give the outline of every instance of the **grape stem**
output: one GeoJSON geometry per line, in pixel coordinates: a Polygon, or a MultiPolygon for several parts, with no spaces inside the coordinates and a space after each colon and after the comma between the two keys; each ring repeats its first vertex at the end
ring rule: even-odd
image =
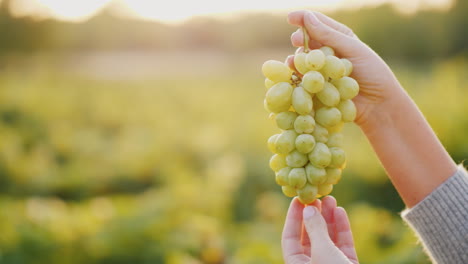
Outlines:
{"type": "Polygon", "coordinates": [[[305,27],[302,27],[304,43],[303,42],[304,48],[304,52],[307,53],[309,52],[309,37],[307,31],[305,27]]]}

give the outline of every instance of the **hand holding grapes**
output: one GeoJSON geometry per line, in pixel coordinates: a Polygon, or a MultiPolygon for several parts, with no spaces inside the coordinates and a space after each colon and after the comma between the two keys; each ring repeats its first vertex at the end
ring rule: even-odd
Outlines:
{"type": "Polygon", "coordinates": [[[357,257],[347,214],[343,208],[337,207],[336,200],[331,196],[325,196],[322,201],[318,200],[306,207],[296,198],[292,200],[287,216],[282,238],[282,245],[284,258],[286,264],[301,264],[312,263],[316,264],[329,263],[358,263],[357,257]]]}

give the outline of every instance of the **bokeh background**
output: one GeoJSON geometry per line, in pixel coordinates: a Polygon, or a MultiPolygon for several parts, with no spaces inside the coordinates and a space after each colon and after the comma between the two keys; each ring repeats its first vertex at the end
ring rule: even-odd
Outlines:
{"type": "MultiPolygon", "coordinates": [[[[373,48],[389,63],[401,82],[420,107],[456,162],[462,162],[468,155],[468,105],[467,101],[468,65],[468,2],[460,0],[378,1],[365,0],[305,1],[157,1],[128,1],[4,0],[0,2],[0,263],[61,263],[169,263],[207,264],[228,263],[282,263],[280,236],[290,198],[283,197],[269,168],[266,141],[277,130],[263,108],[264,89],[260,66],[267,59],[282,60],[294,51],[288,37],[296,29],[286,23],[287,11],[302,8],[321,10],[352,28],[359,37],[373,48]]],[[[429,263],[411,230],[402,221],[399,215],[404,206],[358,127],[351,124],[345,127],[348,167],[333,194],[349,213],[361,263],[429,263]]]]}

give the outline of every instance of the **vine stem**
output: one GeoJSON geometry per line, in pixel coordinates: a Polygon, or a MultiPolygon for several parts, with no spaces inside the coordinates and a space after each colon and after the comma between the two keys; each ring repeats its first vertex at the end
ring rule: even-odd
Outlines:
{"type": "Polygon", "coordinates": [[[304,52],[307,53],[309,52],[309,37],[307,31],[305,27],[302,27],[303,34],[303,38],[304,52]]]}

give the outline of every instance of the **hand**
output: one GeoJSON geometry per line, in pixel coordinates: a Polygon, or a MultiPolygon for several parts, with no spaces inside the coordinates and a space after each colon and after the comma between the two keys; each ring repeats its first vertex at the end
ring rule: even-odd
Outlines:
{"type": "MultiPolygon", "coordinates": [[[[351,61],[354,68],[351,77],[357,80],[360,85],[360,91],[358,96],[353,99],[358,111],[355,122],[362,127],[365,126],[377,126],[385,118],[378,115],[384,115],[398,103],[401,96],[406,96],[406,94],[390,69],[384,61],[369,47],[364,43],[358,39],[351,29],[346,26],[319,12],[305,11],[295,11],[288,14],[288,22],[293,25],[301,27],[305,26],[309,36],[309,47],[312,49],[318,48],[323,45],[332,47],[338,55],[351,61]]],[[[298,47],[303,46],[303,34],[301,29],[299,29],[291,35],[292,44],[298,47]]],[[[293,58],[288,58],[288,62],[292,63],[293,58]]],[[[365,130],[372,129],[371,127],[363,129],[365,130]]]]}
{"type": "Polygon", "coordinates": [[[348,218],[345,210],[341,207],[337,207],[336,200],[331,196],[327,196],[321,200],[317,200],[309,206],[304,207],[297,198],[293,199],[289,208],[282,237],[282,246],[284,259],[286,264],[331,264],[352,263],[357,264],[358,262],[348,218]]]}

